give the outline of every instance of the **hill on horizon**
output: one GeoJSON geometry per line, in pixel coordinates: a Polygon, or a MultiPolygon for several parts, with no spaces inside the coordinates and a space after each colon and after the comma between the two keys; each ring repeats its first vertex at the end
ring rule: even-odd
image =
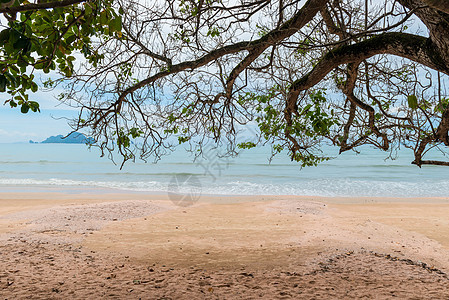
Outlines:
{"type": "MultiPolygon", "coordinates": [[[[87,137],[83,134],[78,132],[72,132],[67,136],[59,135],[55,136],[51,136],[46,139],[40,143],[60,143],[79,144],[94,144],[95,142],[94,138],[87,137]]],[[[38,143],[31,140],[28,142],[33,143],[38,143]]]]}

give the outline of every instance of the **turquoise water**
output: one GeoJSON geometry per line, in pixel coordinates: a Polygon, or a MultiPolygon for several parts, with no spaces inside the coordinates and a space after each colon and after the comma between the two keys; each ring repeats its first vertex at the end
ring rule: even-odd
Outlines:
{"type": "MultiPolygon", "coordinates": [[[[194,177],[195,188],[200,190],[202,194],[251,195],[263,194],[268,195],[360,196],[429,197],[449,197],[449,167],[433,166],[423,166],[421,169],[409,163],[413,160],[412,153],[403,149],[396,160],[385,160],[387,154],[375,149],[365,148],[358,155],[352,152],[345,153],[316,167],[301,168],[284,156],[277,158],[270,164],[268,162],[269,150],[262,148],[244,151],[238,158],[218,158],[215,150],[210,150],[206,156],[210,159],[201,159],[194,162],[189,154],[181,149],[164,158],[156,164],[140,162],[126,164],[122,170],[106,158],[100,158],[97,149],[88,150],[85,145],[59,144],[0,144],[0,191],[31,189],[73,190],[82,191],[88,189],[100,190],[133,191],[156,193],[165,193],[171,189],[175,180],[194,177]]],[[[189,192],[189,184],[176,186],[176,192],[189,192]]],[[[431,158],[443,157],[436,152],[431,158]]]]}

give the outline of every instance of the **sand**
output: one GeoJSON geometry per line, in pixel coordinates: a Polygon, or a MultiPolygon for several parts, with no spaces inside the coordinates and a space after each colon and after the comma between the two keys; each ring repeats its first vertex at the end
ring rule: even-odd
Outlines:
{"type": "Polygon", "coordinates": [[[177,206],[164,195],[123,194],[0,193],[0,296],[4,299],[150,299],[362,299],[449,299],[449,198],[416,199],[360,198],[329,198],[282,196],[203,197],[191,206],[177,206]]]}

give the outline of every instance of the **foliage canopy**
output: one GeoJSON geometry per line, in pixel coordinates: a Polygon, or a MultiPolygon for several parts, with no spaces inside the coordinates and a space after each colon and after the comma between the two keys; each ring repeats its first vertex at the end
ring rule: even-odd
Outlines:
{"type": "Polygon", "coordinates": [[[422,158],[430,148],[438,147],[443,152],[449,145],[449,99],[445,84],[449,70],[449,0],[443,0],[257,0],[159,0],[155,1],[111,0],[82,1],[78,0],[63,1],[33,4],[16,2],[11,6],[0,6],[0,11],[7,15],[9,23],[0,33],[2,57],[0,61],[0,91],[8,95],[7,102],[12,106],[20,105],[23,112],[38,110],[38,103],[29,100],[27,93],[38,89],[34,76],[35,70],[57,70],[61,75],[60,79],[45,82],[46,86],[64,85],[65,90],[59,100],[79,108],[79,117],[71,123],[74,130],[86,130],[104,152],[118,150],[125,160],[153,156],[157,158],[176,144],[184,144],[199,155],[207,142],[226,143],[230,155],[243,148],[251,148],[261,143],[270,143],[274,154],[287,150],[289,156],[303,165],[313,165],[326,159],[319,147],[326,142],[338,147],[343,152],[368,144],[391,153],[399,147],[410,147],[415,153],[414,164],[449,165],[448,161],[430,161],[422,158]],[[249,137],[239,133],[255,126],[258,130],[249,137]]]}

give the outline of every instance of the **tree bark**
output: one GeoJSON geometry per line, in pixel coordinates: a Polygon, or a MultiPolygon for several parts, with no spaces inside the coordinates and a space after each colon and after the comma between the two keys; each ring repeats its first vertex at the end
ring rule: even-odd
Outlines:
{"type": "Polygon", "coordinates": [[[4,7],[0,6],[0,13],[14,13],[26,11],[33,11],[40,10],[49,9],[68,6],[88,1],[86,0],[63,0],[61,1],[56,1],[41,3],[35,3],[37,4],[32,3],[13,7],[7,6],[9,7],[4,7]]]}
{"type": "Polygon", "coordinates": [[[341,46],[327,53],[313,69],[307,74],[293,83],[290,89],[292,96],[296,95],[295,100],[300,91],[307,89],[313,86],[323,79],[328,73],[341,64],[355,63],[379,54],[390,54],[395,55],[409,59],[449,75],[449,64],[446,64],[442,58],[430,39],[420,36],[410,34],[393,32],[382,34],[356,44],[341,46]]]}
{"type": "Polygon", "coordinates": [[[433,49],[445,63],[445,64],[449,66],[449,14],[449,0],[398,0],[398,2],[407,8],[416,10],[415,14],[425,25],[429,31],[429,37],[433,44],[433,49]]]}
{"type": "Polygon", "coordinates": [[[449,14],[449,1],[447,0],[423,0],[426,4],[433,8],[441,11],[447,14],[449,14]]]}

